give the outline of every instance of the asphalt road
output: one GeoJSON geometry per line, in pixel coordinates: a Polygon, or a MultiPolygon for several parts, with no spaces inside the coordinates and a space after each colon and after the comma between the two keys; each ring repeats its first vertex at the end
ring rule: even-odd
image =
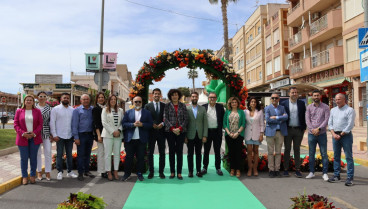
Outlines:
{"type": "MultiPolygon", "coordinates": [[[[299,179],[295,177],[269,178],[267,173],[260,173],[259,177],[246,177],[244,174],[240,179],[245,186],[259,199],[266,208],[275,209],[284,209],[289,208],[292,202],[289,198],[305,193],[309,195],[315,193],[329,198],[337,208],[367,208],[366,206],[368,179],[368,168],[361,166],[355,166],[355,173],[354,186],[348,187],[344,186],[344,181],[334,184],[322,181],[321,173],[316,173],[316,178],[312,179],[299,179]]],[[[16,208],[27,208],[32,209],[45,208],[55,208],[58,203],[65,201],[71,192],[77,192],[81,191],[103,197],[109,208],[116,209],[121,209],[126,201],[136,181],[136,177],[132,175],[132,178],[126,182],[114,181],[111,182],[99,177],[93,179],[87,178],[82,182],[75,179],[64,178],[61,182],[54,179],[50,182],[43,181],[38,182],[34,185],[20,186],[0,196],[0,209],[16,208]]],[[[266,145],[261,145],[260,150],[262,154],[265,151],[266,145]]],[[[342,180],[346,180],[346,172],[342,173],[342,180]]],[[[52,177],[56,176],[55,169],[52,173],[52,177]]],[[[228,191],[215,191],[218,192],[230,192],[228,191]]],[[[183,174],[185,182],[186,174],[183,174]]],[[[244,208],[246,208],[246,202],[244,202],[244,208]]],[[[162,181],[169,181],[168,178],[162,181]]],[[[120,171],[119,175],[124,174],[120,171]]],[[[302,174],[306,176],[307,172],[302,174]]],[[[329,173],[330,177],[333,174],[329,173]]],[[[145,181],[150,181],[146,178],[145,181]]],[[[144,201],[144,196],[141,200],[144,201]]]]}

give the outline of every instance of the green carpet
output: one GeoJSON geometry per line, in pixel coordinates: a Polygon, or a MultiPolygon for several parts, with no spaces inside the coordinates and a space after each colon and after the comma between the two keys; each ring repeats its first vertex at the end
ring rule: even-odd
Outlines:
{"type": "Polygon", "coordinates": [[[214,160],[214,155],[210,155],[210,165],[207,173],[202,179],[195,176],[192,178],[187,177],[188,173],[187,166],[187,158],[184,154],[183,161],[183,180],[173,179],[167,178],[170,174],[168,155],[166,157],[166,162],[165,171],[166,179],[160,179],[158,176],[158,155],[154,156],[156,172],[154,179],[147,179],[147,174],[143,182],[137,181],[130,194],[124,206],[124,209],[174,209],[189,208],[193,209],[200,208],[202,209],[207,208],[213,209],[220,208],[224,209],[229,208],[247,208],[252,209],[265,208],[259,200],[244,186],[242,182],[235,177],[230,177],[229,173],[223,169],[225,176],[219,176],[215,173],[214,160]]]}

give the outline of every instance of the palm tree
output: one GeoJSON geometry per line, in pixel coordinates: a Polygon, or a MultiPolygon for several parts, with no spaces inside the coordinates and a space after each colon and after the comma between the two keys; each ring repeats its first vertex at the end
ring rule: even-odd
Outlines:
{"type": "Polygon", "coordinates": [[[196,69],[190,69],[188,72],[188,78],[191,79],[192,79],[193,85],[193,91],[195,91],[195,86],[194,82],[195,78],[198,78],[198,73],[196,69]]]}
{"type": "MultiPolygon", "coordinates": [[[[237,3],[236,2],[239,0],[220,0],[221,2],[222,15],[223,21],[224,39],[225,58],[225,59],[229,61],[229,55],[230,53],[228,41],[228,26],[227,9],[227,5],[231,2],[237,3]]],[[[219,0],[210,0],[208,1],[212,4],[218,4],[219,0]]]]}

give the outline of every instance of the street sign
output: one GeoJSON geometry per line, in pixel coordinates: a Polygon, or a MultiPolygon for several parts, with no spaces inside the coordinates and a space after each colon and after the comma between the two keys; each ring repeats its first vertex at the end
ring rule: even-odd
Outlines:
{"type": "Polygon", "coordinates": [[[103,69],[107,71],[116,71],[117,57],[117,53],[110,53],[106,52],[104,53],[103,62],[103,69]]]}
{"type": "MultiPolygon", "coordinates": [[[[109,73],[107,72],[102,72],[102,85],[100,86],[104,86],[108,84],[110,78],[109,77],[109,73]]],[[[99,78],[100,72],[96,72],[94,76],[94,80],[97,85],[99,85],[99,78]]]]}
{"type": "Polygon", "coordinates": [[[368,81],[368,49],[366,49],[361,52],[360,53],[360,74],[361,82],[363,82],[368,81]]]}
{"type": "Polygon", "coordinates": [[[2,103],[6,103],[6,97],[2,97],[1,100],[2,103]]]}
{"type": "Polygon", "coordinates": [[[358,31],[358,44],[359,48],[367,48],[368,46],[368,28],[359,28],[358,31]]]}
{"type": "Polygon", "coordinates": [[[100,65],[100,58],[99,54],[86,53],[85,56],[86,54],[86,71],[89,72],[94,72],[99,71],[100,65]]]}

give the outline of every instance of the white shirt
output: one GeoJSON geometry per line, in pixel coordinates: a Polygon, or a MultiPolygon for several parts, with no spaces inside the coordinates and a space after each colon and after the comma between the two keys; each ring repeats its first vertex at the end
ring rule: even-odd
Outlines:
{"type": "Polygon", "coordinates": [[[215,104],[213,108],[209,103],[207,111],[208,123],[208,128],[217,128],[218,126],[217,121],[216,108],[215,104]]]}
{"type": "Polygon", "coordinates": [[[30,110],[26,110],[25,113],[25,120],[26,124],[27,132],[33,132],[33,118],[32,109],[30,110]]]}
{"type": "MultiPolygon", "coordinates": [[[[140,128],[136,127],[132,138],[133,140],[135,139],[139,139],[139,129],[140,128]]],[[[135,121],[140,121],[141,115],[141,108],[139,111],[135,110],[135,121]]]]}
{"type": "Polygon", "coordinates": [[[289,119],[289,126],[293,127],[297,127],[300,126],[299,121],[298,112],[297,101],[294,103],[293,104],[291,100],[289,100],[289,108],[290,112],[289,119]]]}
{"type": "Polygon", "coordinates": [[[57,136],[64,139],[70,139],[72,136],[72,131],[71,126],[73,110],[74,110],[70,105],[66,108],[61,104],[52,109],[51,111],[50,120],[50,128],[51,134],[55,137],[57,136]]]}

